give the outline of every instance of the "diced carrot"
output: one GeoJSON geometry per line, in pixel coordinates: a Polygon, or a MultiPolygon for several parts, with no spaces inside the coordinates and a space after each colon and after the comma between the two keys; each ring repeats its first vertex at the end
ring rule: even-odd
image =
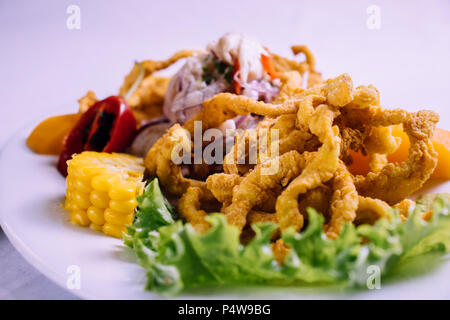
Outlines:
{"type": "Polygon", "coordinates": [[[38,124],[27,139],[26,144],[31,150],[39,154],[56,155],[61,153],[63,146],[63,141],[65,137],[75,125],[81,114],[67,114],[65,115],[55,116],[47,119],[38,124]]]}
{"type": "Polygon", "coordinates": [[[349,171],[353,174],[356,175],[363,175],[365,176],[369,171],[369,157],[365,155],[363,155],[361,151],[356,152],[350,149],[349,152],[352,158],[352,164],[348,166],[349,171]]]}
{"type": "Polygon", "coordinates": [[[275,69],[272,63],[272,61],[271,57],[263,54],[261,54],[261,63],[265,72],[270,75],[271,79],[272,80],[273,80],[280,77],[280,75],[275,69]]]}

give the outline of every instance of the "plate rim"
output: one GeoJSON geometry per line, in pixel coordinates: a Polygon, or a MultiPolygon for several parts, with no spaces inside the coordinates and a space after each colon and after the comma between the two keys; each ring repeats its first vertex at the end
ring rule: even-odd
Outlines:
{"type": "MultiPolygon", "coordinates": [[[[20,238],[10,227],[3,217],[3,215],[0,211],[0,226],[8,240],[16,251],[29,263],[31,267],[37,270],[48,279],[59,287],[68,292],[71,293],[78,298],[91,300],[96,298],[88,293],[84,294],[82,290],[68,290],[65,285],[65,281],[59,276],[47,267],[42,261],[20,238]]],[[[0,148],[0,169],[2,167],[7,149],[17,140],[20,140],[20,136],[26,131],[27,132],[31,130],[31,121],[25,125],[18,129],[12,134],[7,139],[0,148]]],[[[0,200],[2,197],[0,193],[0,200]]]]}
{"type": "MultiPolygon", "coordinates": [[[[40,257],[27,245],[22,240],[4,219],[4,214],[0,213],[0,225],[6,236],[12,245],[26,261],[48,279],[64,290],[72,294],[76,297],[80,299],[94,300],[99,299],[127,299],[125,298],[110,298],[100,297],[86,287],[82,290],[71,290],[66,287],[66,278],[56,272],[40,257]]],[[[27,124],[19,129],[9,137],[0,149],[0,171],[4,170],[4,163],[7,156],[8,149],[20,143],[26,144],[23,138],[30,129],[31,131],[31,125],[27,124]]],[[[287,299],[306,299],[352,299],[362,299],[360,297],[350,294],[350,296],[334,297],[329,297],[329,298],[317,296],[309,297],[303,297],[298,294],[295,298],[291,296],[287,299]]],[[[226,298],[215,297],[205,297],[198,296],[188,298],[191,299],[224,299],[226,298]]],[[[153,295],[143,298],[146,299],[159,300],[164,298],[157,295],[153,295]]],[[[372,296],[374,297],[366,297],[366,299],[384,299],[381,297],[372,296]]],[[[172,297],[175,299],[183,299],[183,297],[172,297]]],[[[269,298],[265,298],[261,297],[255,299],[271,299],[269,298]]],[[[228,299],[243,299],[241,298],[233,298],[229,297],[228,299]]],[[[0,193],[0,199],[3,198],[2,193],[0,193]]],[[[413,297],[408,298],[409,299],[418,299],[413,297]]],[[[271,298],[275,300],[280,298],[271,298]]],[[[431,298],[423,298],[427,299],[431,298]]]]}

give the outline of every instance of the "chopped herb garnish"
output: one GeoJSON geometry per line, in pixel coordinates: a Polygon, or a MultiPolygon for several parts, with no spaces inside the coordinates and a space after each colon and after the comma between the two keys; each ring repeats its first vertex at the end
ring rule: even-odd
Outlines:
{"type": "MultiPolygon", "coordinates": [[[[206,63],[202,68],[202,79],[205,83],[209,85],[212,81],[223,75],[224,79],[229,83],[232,83],[233,66],[221,61],[217,59],[213,59],[213,63],[206,63]]],[[[207,58],[204,62],[209,62],[207,58]]]]}
{"type": "Polygon", "coordinates": [[[226,69],[225,72],[224,77],[227,82],[232,83],[233,77],[233,66],[229,65],[226,69]]]}
{"type": "Polygon", "coordinates": [[[214,63],[217,70],[218,70],[219,74],[224,74],[226,70],[228,65],[225,63],[218,60],[217,59],[214,63]]]}

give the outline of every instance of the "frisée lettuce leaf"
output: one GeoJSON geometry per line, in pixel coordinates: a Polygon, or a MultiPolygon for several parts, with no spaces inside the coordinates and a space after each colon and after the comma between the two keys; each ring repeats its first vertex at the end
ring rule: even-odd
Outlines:
{"type": "Polygon", "coordinates": [[[141,266],[147,270],[148,281],[146,288],[163,295],[170,296],[180,293],[183,289],[215,285],[234,285],[239,286],[251,284],[298,285],[306,283],[334,284],[341,283],[351,286],[361,286],[367,284],[369,268],[378,268],[382,275],[387,275],[394,266],[410,258],[430,252],[444,253],[450,251],[450,218],[449,220],[450,195],[444,194],[428,195],[418,200],[415,208],[411,209],[408,219],[404,222],[393,208],[390,217],[378,220],[374,225],[361,225],[356,227],[350,223],[345,224],[337,239],[328,239],[323,232],[324,217],[312,208],[308,208],[308,225],[301,233],[297,232],[293,229],[286,229],[280,237],[290,248],[282,266],[275,260],[271,245],[271,237],[278,225],[271,223],[258,224],[251,226],[255,233],[254,238],[246,245],[241,244],[238,229],[231,225],[227,224],[225,216],[219,213],[210,214],[207,218],[211,225],[211,229],[202,234],[196,233],[191,225],[176,219],[175,212],[159,189],[158,180],[154,179],[146,187],[143,195],[138,198],[138,204],[133,225],[127,227],[128,234],[124,235],[125,244],[134,250],[141,266]],[[432,218],[428,221],[422,220],[422,212],[433,210],[432,218]]]}

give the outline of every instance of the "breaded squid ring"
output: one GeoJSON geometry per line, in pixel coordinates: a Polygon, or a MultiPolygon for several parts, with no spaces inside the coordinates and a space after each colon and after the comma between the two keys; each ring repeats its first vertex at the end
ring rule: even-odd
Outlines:
{"type": "Polygon", "coordinates": [[[314,56],[308,47],[301,45],[295,45],[290,48],[295,56],[296,55],[302,52],[305,56],[305,61],[299,62],[274,54],[272,56],[272,60],[275,70],[281,73],[295,71],[302,75],[309,71],[307,82],[307,87],[310,88],[322,82],[321,74],[315,71],[315,60],[314,56]]]}
{"type": "MultiPolygon", "coordinates": [[[[276,118],[276,120],[270,128],[270,130],[278,130],[278,150],[279,154],[283,154],[290,151],[295,150],[301,153],[305,151],[311,151],[308,145],[315,137],[308,131],[296,129],[297,115],[295,114],[285,114],[287,115],[282,115],[276,118]]],[[[270,150],[270,147],[267,149],[270,150]]]]}
{"type": "Polygon", "coordinates": [[[228,223],[237,226],[241,231],[246,224],[248,213],[256,206],[264,201],[266,198],[267,191],[287,184],[292,179],[298,175],[305,166],[312,154],[306,153],[301,155],[296,151],[291,151],[275,158],[269,160],[262,164],[258,164],[253,171],[243,178],[240,184],[233,188],[233,192],[232,203],[223,210],[227,218],[228,223]],[[275,172],[268,174],[264,174],[264,170],[274,166],[279,166],[275,172]]]}
{"type": "Polygon", "coordinates": [[[330,209],[331,213],[331,218],[329,222],[325,227],[325,231],[328,237],[332,238],[336,238],[339,234],[341,230],[343,222],[352,222],[356,217],[356,211],[358,207],[358,194],[354,185],[352,176],[345,164],[340,159],[333,181],[333,192],[330,209]]]}
{"type": "Polygon", "coordinates": [[[353,100],[349,104],[350,107],[355,108],[364,108],[376,106],[379,106],[380,100],[380,96],[378,91],[372,84],[367,86],[358,86],[353,92],[353,100]]]}
{"type": "Polygon", "coordinates": [[[294,45],[290,47],[294,55],[299,55],[297,54],[302,53],[305,55],[306,63],[308,64],[309,68],[309,72],[315,72],[315,67],[316,63],[315,58],[311,51],[307,46],[303,45],[294,45]]]}
{"type": "MultiPolygon", "coordinates": [[[[235,138],[235,142],[232,148],[225,156],[223,162],[223,166],[224,172],[229,174],[244,175],[253,168],[256,163],[250,163],[249,158],[250,145],[257,146],[258,142],[258,136],[259,132],[258,129],[249,129],[242,132],[238,132],[235,138]],[[240,163],[239,160],[245,160],[245,163],[240,163]]],[[[254,155],[258,156],[259,152],[254,155]]]]}
{"type": "Polygon", "coordinates": [[[356,217],[355,219],[358,224],[373,224],[379,219],[384,217],[389,218],[390,214],[391,207],[385,202],[381,200],[368,197],[358,196],[358,204],[356,212],[356,217]]]}
{"type": "Polygon", "coordinates": [[[202,52],[199,50],[180,50],[167,59],[162,61],[146,60],[142,61],[141,64],[145,69],[147,74],[149,74],[167,68],[178,61],[178,60],[189,57],[197,53],[198,53],[202,52]]]}
{"type": "Polygon", "coordinates": [[[434,130],[435,124],[439,121],[439,117],[434,111],[420,111],[412,114],[402,110],[386,110],[384,111],[380,108],[368,108],[361,110],[353,110],[356,117],[360,116],[359,120],[374,126],[387,126],[397,124],[403,124],[404,131],[408,135],[410,142],[410,147],[407,160],[401,163],[388,163],[378,172],[369,172],[366,177],[358,176],[355,179],[355,184],[359,193],[364,196],[381,199],[392,205],[400,201],[413,193],[422,187],[423,183],[428,180],[436,165],[437,161],[437,154],[434,150],[431,140],[434,130]]]}
{"type": "Polygon", "coordinates": [[[369,172],[377,173],[381,171],[384,166],[388,163],[387,155],[386,154],[374,153],[369,153],[369,172]]]}
{"type": "Polygon", "coordinates": [[[185,123],[184,127],[193,135],[194,129],[194,121],[202,121],[202,129],[206,130],[210,128],[216,128],[225,121],[233,118],[239,115],[245,115],[254,114],[263,116],[276,117],[283,114],[294,113],[297,111],[297,101],[292,99],[281,104],[272,104],[259,101],[240,95],[229,93],[220,93],[211,98],[204,101],[202,110],[196,115],[185,123]]]}
{"type": "Polygon", "coordinates": [[[212,195],[207,188],[205,182],[183,177],[180,166],[176,165],[172,160],[172,150],[176,147],[185,146],[191,142],[186,130],[182,128],[179,124],[175,124],[155,143],[145,157],[144,162],[147,171],[150,176],[157,176],[162,185],[171,193],[180,196],[185,193],[189,186],[198,187],[204,192],[204,196],[208,199],[213,199],[212,195]]]}
{"type": "Polygon", "coordinates": [[[347,73],[345,73],[335,78],[329,79],[321,86],[323,91],[326,95],[327,100],[327,104],[329,104],[333,106],[342,107],[350,103],[353,99],[353,83],[350,77],[347,73]]]}
{"type": "Polygon", "coordinates": [[[340,145],[341,141],[338,128],[332,124],[336,113],[332,108],[327,105],[322,104],[314,110],[308,122],[310,131],[318,136],[319,140],[323,143],[312,160],[308,162],[305,168],[299,176],[293,180],[277,199],[276,207],[276,211],[280,227],[283,230],[293,225],[298,232],[303,227],[304,219],[298,208],[298,199],[299,195],[305,193],[309,190],[317,187],[332,178],[338,165],[338,159],[340,152],[340,145]]]}
{"type": "Polygon", "coordinates": [[[160,61],[146,60],[135,64],[129,74],[125,77],[124,82],[121,87],[119,93],[120,96],[125,96],[133,84],[135,83],[141,72],[140,68],[143,68],[145,73],[143,78],[145,79],[153,74],[154,72],[165,69],[175,63],[180,59],[189,57],[200,51],[197,50],[181,50],[172,55],[171,57],[165,60],[160,61]]]}
{"type": "MultiPolygon", "coordinates": [[[[202,130],[217,127],[226,120],[231,119],[238,115],[246,115],[252,113],[268,116],[276,116],[287,113],[295,113],[297,109],[297,101],[288,101],[282,104],[274,105],[261,102],[242,96],[227,93],[223,93],[203,102],[203,107],[201,112],[185,123],[183,127],[192,137],[194,134],[194,127],[195,121],[201,121],[202,126],[202,130]]],[[[179,195],[183,194],[188,186],[197,186],[206,189],[205,183],[200,181],[184,178],[181,173],[181,168],[173,163],[171,160],[172,149],[181,143],[190,143],[188,136],[179,125],[174,125],[151,149],[147,154],[145,163],[148,170],[151,175],[157,175],[160,179],[161,183],[172,193],[179,195]]]]}
{"type": "Polygon", "coordinates": [[[194,230],[199,233],[202,233],[210,229],[210,224],[206,220],[207,213],[203,210],[200,209],[201,205],[201,200],[203,196],[203,193],[201,189],[197,187],[188,187],[186,191],[179,200],[178,205],[178,210],[182,217],[193,226],[194,230]]]}
{"type": "Polygon", "coordinates": [[[207,178],[206,183],[207,187],[218,201],[222,203],[225,207],[231,204],[233,193],[233,188],[240,183],[242,179],[239,175],[235,174],[219,173],[211,175],[207,178]]]}
{"type": "Polygon", "coordinates": [[[311,146],[317,145],[313,143],[314,137],[309,131],[296,129],[296,122],[297,118],[296,114],[285,114],[276,118],[271,125],[263,128],[257,128],[254,130],[246,130],[237,138],[238,142],[245,140],[245,150],[241,150],[244,145],[244,143],[235,143],[233,147],[224,159],[224,172],[232,174],[245,174],[253,167],[249,161],[244,164],[239,164],[238,159],[247,159],[251,142],[255,146],[259,144],[256,160],[256,164],[263,162],[269,158],[271,153],[275,148],[272,148],[272,144],[276,144],[276,149],[278,149],[278,154],[281,155],[290,151],[295,150],[301,153],[305,151],[312,151],[311,146]],[[277,130],[277,135],[272,137],[272,130],[277,130]],[[260,142],[266,139],[266,142],[263,148],[260,142]],[[273,137],[277,140],[272,141],[273,137]]]}
{"type": "Polygon", "coordinates": [[[301,198],[298,205],[300,213],[307,218],[307,208],[309,207],[313,208],[318,212],[326,216],[328,215],[330,207],[331,192],[332,190],[327,186],[322,184],[318,187],[307,191],[301,198]]]}
{"type": "Polygon", "coordinates": [[[300,74],[296,71],[288,71],[283,73],[280,79],[282,83],[279,94],[277,96],[273,101],[274,104],[280,103],[297,98],[305,90],[302,87],[302,78],[300,74]]]}
{"type": "Polygon", "coordinates": [[[276,214],[253,210],[251,210],[248,215],[247,217],[247,221],[248,225],[251,225],[257,223],[267,223],[265,222],[278,223],[276,214]]]}
{"type": "Polygon", "coordinates": [[[274,67],[277,72],[283,73],[293,71],[295,71],[302,75],[309,70],[309,66],[307,62],[306,61],[300,62],[290,59],[281,56],[273,53],[272,58],[272,62],[274,67]]]}
{"type": "Polygon", "coordinates": [[[401,139],[392,136],[392,128],[380,126],[381,127],[372,127],[364,142],[365,149],[369,156],[369,168],[371,172],[379,172],[388,162],[387,158],[387,154],[393,153],[398,147],[401,141],[401,139]]]}
{"type": "Polygon", "coordinates": [[[315,158],[308,163],[301,175],[294,179],[278,198],[276,205],[276,212],[278,216],[279,225],[282,230],[292,226],[298,231],[303,227],[304,219],[298,208],[298,199],[299,195],[317,187],[332,178],[337,168],[340,151],[341,140],[338,127],[333,125],[333,122],[338,113],[333,106],[340,107],[344,106],[353,100],[353,84],[350,77],[345,73],[335,78],[331,79],[320,85],[305,91],[300,101],[297,116],[298,126],[305,129],[308,127],[311,133],[317,136],[322,145],[319,149],[315,158]],[[325,101],[331,105],[322,104],[315,108],[314,105],[317,101],[321,102],[325,101]]]}

